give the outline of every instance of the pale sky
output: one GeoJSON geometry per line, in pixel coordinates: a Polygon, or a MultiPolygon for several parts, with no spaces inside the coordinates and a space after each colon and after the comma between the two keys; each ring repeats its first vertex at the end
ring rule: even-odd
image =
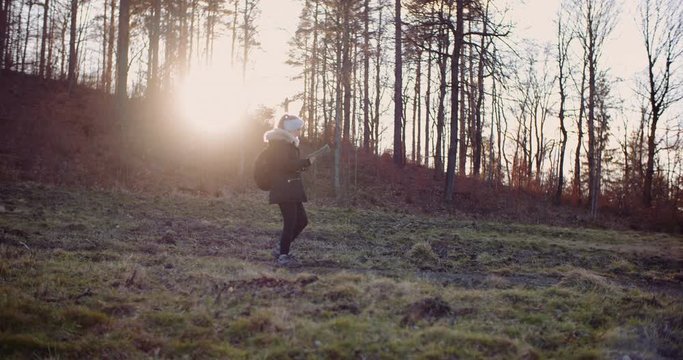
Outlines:
{"type": "MultiPolygon", "coordinates": [[[[302,69],[296,69],[286,64],[289,48],[288,43],[297,27],[301,5],[295,0],[261,0],[259,6],[261,13],[257,18],[257,33],[256,40],[261,44],[259,48],[253,48],[250,52],[247,70],[246,83],[242,84],[242,69],[240,60],[235,61],[235,69],[230,70],[230,51],[231,45],[230,30],[223,30],[224,34],[215,40],[212,65],[209,69],[195,66],[187,81],[178,87],[182,89],[179,100],[182,111],[190,118],[204,118],[210,120],[197,123],[205,131],[217,131],[216,123],[226,127],[246,111],[252,111],[260,105],[276,108],[276,115],[281,114],[282,108],[278,106],[284,99],[302,91],[301,82],[290,80],[302,69]]],[[[242,48],[237,48],[238,58],[242,58],[242,48]]],[[[290,105],[291,112],[298,112],[298,108],[290,105]]]]}
{"type": "MultiPolygon", "coordinates": [[[[289,49],[288,43],[296,29],[301,8],[300,0],[262,0],[260,6],[262,10],[259,27],[259,39],[263,46],[253,54],[254,60],[250,77],[258,84],[257,88],[267,88],[271,90],[259,92],[264,103],[270,104],[282,101],[286,96],[301,90],[300,81],[289,80],[300,69],[293,69],[285,63],[289,49]]],[[[624,84],[618,90],[620,96],[626,98],[631,97],[635,74],[643,70],[645,63],[641,37],[636,20],[637,16],[636,0],[617,0],[620,13],[616,26],[605,44],[602,60],[603,66],[608,67],[612,76],[623,80],[624,84]]],[[[509,16],[517,25],[513,35],[517,39],[533,39],[540,43],[554,43],[556,31],[555,18],[561,0],[505,0],[500,3],[510,2],[511,12],[509,16]]]]}
{"type": "MultiPolygon", "coordinates": [[[[285,64],[290,48],[288,43],[296,30],[302,5],[300,0],[261,0],[260,5],[261,12],[258,25],[260,48],[253,51],[248,76],[249,89],[245,90],[251,99],[248,105],[251,109],[259,104],[273,107],[281,104],[284,99],[302,90],[302,80],[290,80],[302,69],[296,69],[285,64]]],[[[600,64],[601,69],[609,68],[611,78],[620,80],[612,89],[613,95],[624,100],[624,113],[615,114],[613,131],[618,131],[624,118],[638,119],[637,109],[641,101],[635,97],[634,91],[636,74],[644,70],[645,57],[637,20],[637,0],[617,0],[617,6],[620,11],[615,27],[605,43],[600,64]]],[[[517,24],[511,36],[514,42],[523,43],[523,39],[532,39],[540,44],[555,42],[556,34],[555,19],[561,0],[498,0],[496,6],[508,6],[511,10],[507,17],[517,24]]],[[[228,58],[227,52],[229,40],[225,39],[223,55],[217,43],[216,56],[228,58]]],[[[290,113],[297,113],[302,103],[290,104],[290,113]]],[[[283,111],[281,107],[276,107],[277,112],[283,111]]]]}
{"type": "Polygon", "coordinates": [[[263,91],[257,91],[262,102],[268,105],[281,103],[285,98],[303,90],[300,85],[301,81],[293,81],[289,80],[302,69],[295,69],[286,64],[290,47],[288,43],[293,36],[298,25],[300,12],[302,7],[297,0],[261,0],[260,6],[262,13],[260,18],[258,39],[261,43],[261,48],[254,51],[254,61],[248,76],[255,83],[255,87],[263,91]]]}
{"type": "MultiPolygon", "coordinates": [[[[187,86],[187,112],[191,114],[203,113],[204,117],[225,118],[226,111],[234,119],[233,112],[256,108],[259,104],[276,109],[276,119],[283,112],[282,103],[286,97],[290,97],[303,90],[302,79],[292,80],[301,70],[285,64],[290,50],[289,42],[297,29],[302,4],[302,0],[260,0],[261,14],[258,21],[258,40],[262,45],[252,52],[247,78],[247,88],[242,88],[241,69],[231,74],[227,72],[229,61],[229,36],[217,40],[214,54],[218,69],[208,71],[210,82],[216,83],[215,91],[205,85],[187,86]],[[212,101],[209,95],[216,94],[237,94],[212,101]],[[218,82],[231,84],[230,88],[220,91],[218,82]],[[221,108],[211,111],[210,103],[218,103],[221,108]],[[230,81],[217,80],[221,77],[230,81]]],[[[608,69],[609,79],[616,80],[611,89],[613,97],[624,102],[617,108],[613,109],[610,127],[613,140],[623,138],[624,120],[628,123],[629,131],[634,131],[640,118],[638,110],[642,100],[635,95],[636,76],[644,71],[645,57],[638,21],[637,6],[638,0],[616,0],[619,13],[614,29],[605,42],[599,65],[600,70],[608,69]]],[[[493,0],[495,5],[512,9],[506,16],[516,24],[508,40],[518,45],[517,51],[525,50],[524,41],[532,40],[540,45],[549,44],[554,52],[556,37],[556,16],[561,0],[493,0]]],[[[545,128],[549,137],[557,138],[559,123],[556,114],[550,114],[545,128]]],[[[665,113],[663,121],[675,121],[682,112],[683,103],[665,113]]],[[[302,102],[291,103],[289,113],[298,114],[302,102]]],[[[392,147],[387,138],[383,138],[380,151],[392,147]]],[[[385,119],[383,127],[391,128],[391,119],[385,119]]],[[[570,131],[576,131],[572,120],[570,131]]],[[[387,44],[387,50],[391,50],[393,44],[387,44]]],[[[206,130],[215,131],[211,124],[206,130]]],[[[556,66],[552,59],[549,66],[556,66]]],[[[387,66],[393,66],[390,59],[387,66]]],[[[391,111],[386,116],[393,117],[391,111]]],[[[410,149],[410,139],[406,145],[410,149]]],[[[553,89],[554,97],[558,93],[553,89]]],[[[554,68],[549,73],[557,72],[554,68]]],[[[390,84],[393,78],[390,74],[390,84]]]]}
{"type": "MultiPolygon", "coordinates": [[[[600,62],[602,68],[608,68],[610,76],[622,79],[626,83],[618,89],[621,97],[632,97],[632,91],[628,89],[634,86],[635,75],[643,70],[646,64],[644,48],[638,22],[637,0],[617,0],[617,6],[620,10],[618,19],[612,32],[606,40],[600,62]]],[[[555,44],[557,29],[555,22],[561,0],[509,0],[514,6],[511,12],[511,17],[517,24],[515,38],[535,39],[540,44],[546,43],[555,44]]],[[[574,20],[566,19],[566,23],[574,20]]]]}

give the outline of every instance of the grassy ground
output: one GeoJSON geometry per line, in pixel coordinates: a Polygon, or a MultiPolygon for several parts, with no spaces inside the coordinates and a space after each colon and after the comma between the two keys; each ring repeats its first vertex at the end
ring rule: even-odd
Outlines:
{"type": "Polygon", "coordinates": [[[292,246],[303,266],[289,269],[275,267],[271,254],[281,223],[276,207],[266,205],[264,193],[232,194],[218,199],[182,195],[158,196],[47,187],[33,184],[3,184],[0,188],[0,358],[143,358],[338,358],[385,359],[504,358],[683,358],[683,239],[668,235],[462,221],[447,218],[328,207],[308,203],[310,226],[292,246]]]}

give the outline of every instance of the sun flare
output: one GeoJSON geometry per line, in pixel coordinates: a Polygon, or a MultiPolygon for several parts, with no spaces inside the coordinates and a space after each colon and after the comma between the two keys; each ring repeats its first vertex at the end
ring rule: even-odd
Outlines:
{"type": "Polygon", "coordinates": [[[246,112],[249,101],[246,89],[242,84],[240,76],[228,71],[212,69],[204,69],[190,73],[183,81],[178,84],[176,91],[176,101],[181,117],[192,130],[208,134],[220,135],[240,124],[239,120],[246,112]]]}

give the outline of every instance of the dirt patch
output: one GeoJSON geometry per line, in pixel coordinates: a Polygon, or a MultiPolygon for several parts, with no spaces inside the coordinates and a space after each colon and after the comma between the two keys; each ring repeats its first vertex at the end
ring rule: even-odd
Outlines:
{"type": "Polygon", "coordinates": [[[269,277],[261,277],[248,280],[233,281],[228,283],[228,286],[235,288],[275,288],[280,287],[291,286],[293,283],[287,280],[269,277]]]}
{"type": "Polygon", "coordinates": [[[326,310],[332,313],[339,314],[349,314],[356,315],[360,314],[361,310],[358,304],[354,303],[340,303],[329,306],[325,307],[325,311],[326,310]]]}
{"type": "Polygon", "coordinates": [[[157,242],[161,244],[174,245],[176,245],[177,240],[177,235],[174,231],[170,230],[169,230],[160,238],[159,238],[157,242]]]}
{"type": "MultiPolygon", "coordinates": [[[[465,272],[451,273],[427,271],[422,271],[417,274],[421,279],[435,282],[439,282],[445,285],[459,286],[470,289],[486,289],[490,288],[490,273],[480,272],[465,272]]],[[[512,286],[521,286],[533,288],[539,288],[548,287],[556,284],[560,279],[556,277],[537,274],[521,274],[517,275],[507,276],[496,275],[512,286]]]]}
{"type": "Polygon", "coordinates": [[[2,226],[4,227],[0,227],[0,244],[6,244],[16,246],[21,246],[19,245],[27,246],[24,241],[29,238],[29,234],[22,230],[6,227],[2,226]]]}
{"type": "Polygon", "coordinates": [[[134,315],[137,311],[135,306],[128,304],[118,304],[106,306],[102,308],[102,312],[108,315],[115,317],[129,317],[134,315]]]}
{"type": "Polygon", "coordinates": [[[318,280],[318,276],[313,275],[309,276],[301,276],[293,281],[285,279],[263,276],[246,280],[239,280],[227,282],[220,285],[215,285],[216,302],[219,302],[224,293],[262,293],[269,290],[277,293],[284,297],[289,297],[299,295],[304,287],[318,280]]]}
{"type": "Polygon", "coordinates": [[[427,298],[409,305],[404,311],[404,315],[401,321],[402,326],[413,325],[419,321],[423,320],[431,322],[441,318],[446,317],[452,314],[452,309],[445,301],[439,298],[427,298]]]}

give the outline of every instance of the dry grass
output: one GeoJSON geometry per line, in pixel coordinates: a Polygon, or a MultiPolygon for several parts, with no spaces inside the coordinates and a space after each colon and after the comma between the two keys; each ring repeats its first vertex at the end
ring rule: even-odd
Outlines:
{"type": "Polygon", "coordinates": [[[220,199],[182,195],[162,197],[116,192],[102,192],[24,184],[7,184],[0,188],[0,204],[15,209],[0,216],[0,358],[21,358],[265,358],[529,358],[619,357],[680,358],[683,336],[682,303],[679,282],[681,260],[674,251],[663,257],[664,249],[680,247],[681,239],[652,234],[482,223],[377,211],[352,210],[308,204],[311,225],[293,245],[304,266],[297,269],[275,268],[269,253],[279,228],[278,213],[258,194],[233,194],[220,199]],[[633,254],[631,248],[646,244],[652,251],[633,254]]]}

